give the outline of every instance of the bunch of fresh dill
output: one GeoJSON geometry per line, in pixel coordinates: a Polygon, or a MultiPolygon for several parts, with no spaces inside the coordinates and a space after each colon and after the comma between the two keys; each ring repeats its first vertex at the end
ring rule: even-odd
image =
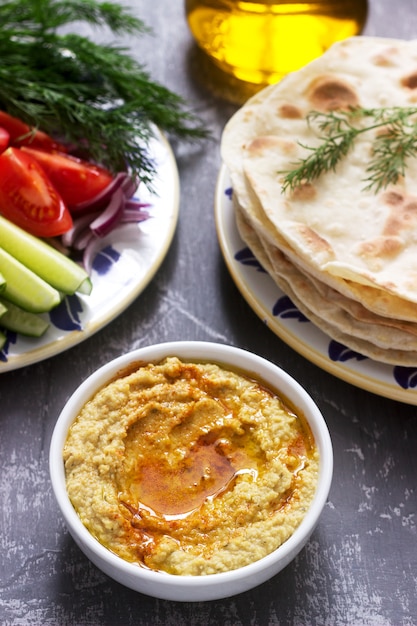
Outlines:
{"type": "Polygon", "coordinates": [[[187,107],[183,99],[152,80],[143,67],[123,48],[113,43],[103,46],[73,31],[81,24],[107,28],[116,36],[127,34],[142,35],[148,30],[142,21],[131,14],[128,9],[113,2],[100,2],[96,0],[0,0],[0,108],[31,125],[75,146],[86,148],[90,158],[115,171],[128,167],[149,184],[154,173],[154,166],[147,153],[147,146],[155,125],[162,130],[180,137],[192,139],[207,136],[202,124],[187,107]]]}

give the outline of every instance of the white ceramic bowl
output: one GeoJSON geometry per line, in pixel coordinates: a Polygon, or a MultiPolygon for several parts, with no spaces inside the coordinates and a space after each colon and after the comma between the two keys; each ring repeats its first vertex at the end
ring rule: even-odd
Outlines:
{"type": "Polygon", "coordinates": [[[326,424],[318,408],[306,391],[288,374],[272,363],[247,351],[231,346],[206,342],[182,341],[145,347],[119,357],[100,368],[81,384],[68,401],[60,415],[53,433],[50,450],[50,473],[54,493],[70,533],[80,548],[95,565],[109,576],[125,586],[145,594],[162,599],[181,601],[207,601],[232,596],[252,588],[271,578],[289,564],[303,547],[314,529],[324,506],[330,489],[333,469],[333,457],[331,441],[326,424]],[[71,503],[67,493],[62,453],[68,430],[81,408],[91,396],[121,370],[133,362],[159,361],[168,356],[177,356],[183,359],[204,360],[237,367],[241,370],[255,375],[280,392],[305,415],[313,433],[320,457],[320,466],[317,490],[313,501],[303,521],[290,538],[274,552],[251,564],[229,572],[202,576],[181,576],[151,571],[128,562],[112,553],[97,541],[81,522],[71,503]]]}

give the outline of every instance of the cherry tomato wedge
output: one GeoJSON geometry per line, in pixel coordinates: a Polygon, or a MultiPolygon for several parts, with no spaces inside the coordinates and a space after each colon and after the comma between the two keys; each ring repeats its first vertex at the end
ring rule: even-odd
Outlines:
{"type": "Polygon", "coordinates": [[[9,145],[10,135],[7,130],[3,128],[0,125],[0,153],[4,151],[8,146],[9,145]]]}
{"type": "Polygon", "coordinates": [[[72,218],[64,202],[39,164],[29,155],[17,148],[10,147],[0,155],[0,214],[37,237],[53,237],[68,231],[72,226],[72,218]]]}
{"type": "Polygon", "coordinates": [[[54,140],[46,133],[42,131],[34,129],[19,119],[10,115],[4,111],[0,111],[0,127],[4,128],[10,135],[10,144],[18,147],[23,145],[27,145],[47,150],[53,150],[58,149],[62,151],[67,150],[61,143],[54,140]]]}
{"type": "Polygon", "coordinates": [[[27,147],[23,147],[22,150],[36,159],[43,168],[45,172],[60,194],[64,201],[70,209],[82,203],[91,201],[110,184],[113,178],[112,174],[103,168],[75,157],[57,152],[48,152],[27,147]]]}

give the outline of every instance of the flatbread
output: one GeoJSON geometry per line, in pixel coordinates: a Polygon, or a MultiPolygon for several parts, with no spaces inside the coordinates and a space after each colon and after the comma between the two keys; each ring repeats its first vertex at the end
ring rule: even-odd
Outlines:
{"type": "Polygon", "coordinates": [[[256,95],[234,115],[224,129],[221,145],[222,156],[231,176],[237,222],[242,236],[272,278],[310,320],[332,337],[355,350],[382,362],[417,365],[417,159],[409,159],[405,174],[397,183],[377,193],[365,189],[366,168],[372,156],[373,134],[368,132],[358,136],[353,148],[334,170],[291,192],[282,193],[283,172],[292,169],[297,161],[309,153],[308,147],[317,146],[320,140],[316,129],[307,123],[306,117],[312,110],[329,111],[358,105],[369,108],[396,106],[417,106],[417,41],[361,37],[355,37],[334,45],[320,58],[256,95]]]}
{"type": "MultiPolygon", "coordinates": [[[[295,161],[305,153],[305,149],[293,142],[286,142],[292,149],[284,154],[283,139],[269,136],[254,139],[244,151],[244,171],[268,218],[287,243],[303,261],[323,273],[378,289],[417,304],[417,268],[414,262],[417,257],[417,159],[410,160],[409,171],[401,183],[377,194],[363,189],[363,166],[371,157],[370,141],[359,140],[350,157],[342,162],[335,172],[328,173],[316,183],[289,196],[277,195],[279,188],[278,172],[291,169],[292,157],[295,161]]],[[[307,145],[313,145],[313,141],[303,138],[307,145]]]]}
{"type": "Polygon", "coordinates": [[[304,275],[276,248],[271,248],[270,244],[261,238],[257,234],[245,220],[242,212],[236,206],[236,223],[241,237],[280,289],[287,295],[302,313],[328,336],[357,352],[376,360],[390,364],[409,366],[417,366],[417,325],[411,324],[401,326],[401,322],[396,326],[395,320],[389,320],[372,315],[367,320],[359,319],[349,312],[349,307],[339,306],[337,300],[332,298],[328,291],[323,295],[318,284],[304,275]]]}
{"type": "MultiPolygon", "coordinates": [[[[246,204],[241,202],[234,190],[234,195],[245,218],[252,228],[273,245],[277,246],[300,270],[307,273],[312,277],[330,287],[335,293],[335,297],[339,294],[349,300],[353,300],[352,307],[356,302],[372,314],[390,319],[401,320],[412,323],[417,322],[417,305],[413,302],[408,301],[383,290],[361,284],[332,275],[323,273],[320,269],[300,258],[292,247],[280,234],[265,214],[258,199],[246,180],[245,194],[246,204]]],[[[367,315],[365,310],[362,315],[367,315]]]]}

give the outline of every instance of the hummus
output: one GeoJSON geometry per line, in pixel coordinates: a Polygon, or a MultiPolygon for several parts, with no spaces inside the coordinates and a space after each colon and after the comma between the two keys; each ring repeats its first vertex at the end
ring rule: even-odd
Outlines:
{"type": "Polygon", "coordinates": [[[64,458],[68,494],[82,522],[103,545],[127,561],[155,570],[181,575],[207,575],[236,569],[264,557],[288,539],[303,519],[315,493],[318,474],[318,452],[306,420],[292,409],[272,390],[247,375],[208,363],[183,362],[174,356],[159,363],[138,365],[136,370],[120,376],[98,392],[83,408],[71,428],[64,449],[64,458]]]}

